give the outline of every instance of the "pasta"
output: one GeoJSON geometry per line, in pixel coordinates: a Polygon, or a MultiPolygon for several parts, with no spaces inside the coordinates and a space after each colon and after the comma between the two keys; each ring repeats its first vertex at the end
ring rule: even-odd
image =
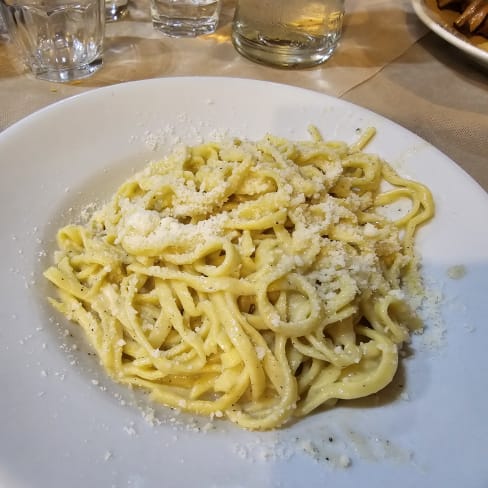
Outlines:
{"type": "Polygon", "coordinates": [[[384,160],[363,150],[376,131],[368,128],[356,144],[324,140],[315,127],[310,127],[311,141],[293,141],[270,135],[257,142],[237,139],[225,142],[210,142],[191,147],[178,147],[165,159],[152,163],[122,184],[111,200],[93,214],[87,224],[70,224],[58,230],[55,263],[44,274],[56,286],[59,298],[49,300],[58,311],[81,326],[108,374],[117,382],[148,390],[153,400],[170,407],[207,416],[224,416],[245,429],[270,430],[323,406],[376,393],[390,383],[398,367],[399,348],[421,324],[411,300],[423,292],[414,245],[417,228],[433,216],[434,203],[427,187],[399,176],[384,160]],[[410,203],[394,220],[384,210],[401,201],[410,203]]]}

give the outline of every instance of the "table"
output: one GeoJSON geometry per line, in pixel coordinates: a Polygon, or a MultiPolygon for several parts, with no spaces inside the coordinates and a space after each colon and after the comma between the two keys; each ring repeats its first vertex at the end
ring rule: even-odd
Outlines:
{"type": "Polygon", "coordinates": [[[15,56],[15,50],[6,37],[0,35],[0,131],[33,112],[59,100],[102,86],[139,79],[186,75],[215,75],[261,79],[303,87],[339,97],[370,109],[408,128],[444,152],[476,180],[484,189],[488,191],[488,69],[471,62],[462,52],[451,46],[424,27],[414,13],[409,0],[346,0],[346,16],[342,41],[334,57],[321,66],[303,70],[284,70],[256,64],[240,56],[234,49],[230,40],[231,22],[236,0],[224,0],[219,27],[214,34],[194,39],[170,39],[153,30],[150,20],[148,0],[130,0],[130,14],[127,19],[107,25],[103,68],[90,78],[69,84],[55,84],[34,79],[15,56]]]}

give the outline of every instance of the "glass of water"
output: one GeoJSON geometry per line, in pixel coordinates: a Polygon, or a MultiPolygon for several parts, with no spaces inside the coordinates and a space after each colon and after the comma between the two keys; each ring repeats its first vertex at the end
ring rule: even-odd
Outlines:
{"type": "Polygon", "coordinates": [[[235,47],[238,52],[251,60],[267,64],[283,67],[307,67],[319,64],[327,60],[333,53],[341,36],[344,11],[344,0],[238,0],[235,12],[232,30],[232,40],[235,47]]]}
{"type": "Polygon", "coordinates": [[[0,7],[4,16],[10,38],[17,47],[26,64],[37,78],[55,82],[68,82],[89,76],[101,67],[105,24],[105,0],[0,0],[0,7]]]}
{"type": "Polygon", "coordinates": [[[151,15],[154,28],[166,35],[173,37],[193,37],[214,32],[218,24],[221,6],[221,0],[151,0],[151,15]]]}

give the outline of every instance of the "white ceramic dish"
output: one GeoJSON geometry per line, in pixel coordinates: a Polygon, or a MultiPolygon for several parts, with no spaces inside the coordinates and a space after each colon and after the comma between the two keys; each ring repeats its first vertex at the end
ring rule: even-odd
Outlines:
{"type": "MultiPolygon", "coordinates": [[[[486,68],[488,68],[488,50],[482,49],[472,42],[465,36],[444,20],[437,10],[429,6],[425,0],[411,0],[415,12],[422,22],[430,29],[446,41],[459,49],[476,62],[486,68]]],[[[488,39],[486,44],[488,47],[488,39]]]]}
{"type": "Polygon", "coordinates": [[[98,487],[256,487],[331,486],[338,488],[365,486],[432,486],[474,488],[488,486],[488,466],[485,460],[488,425],[486,418],[488,364],[486,360],[488,301],[488,258],[488,195],[454,163],[414,134],[373,113],[340,100],[293,87],[248,80],[219,78],[168,78],[107,87],[58,103],[27,117],[0,134],[1,264],[2,299],[0,329],[0,486],[9,488],[98,487]],[[357,129],[375,125],[379,132],[369,148],[394,164],[400,172],[424,182],[433,190],[438,214],[419,234],[419,246],[430,288],[442,294],[441,302],[429,311],[425,337],[417,337],[393,387],[371,398],[314,415],[282,431],[263,433],[243,432],[225,422],[191,419],[159,407],[149,411],[146,401],[115,385],[102,372],[73,325],[55,316],[44,301],[50,290],[40,274],[50,261],[55,230],[77,216],[84,205],[111,194],[129,173],[162,154],[178,139],[195,143],[199,137],[211,137],[225,129],[228,134],[258,138],[268,131],[288,137],[307,137],[306,127],[315,123],[327,138],[355,141],[357,129]],[[466,275],[457,281],[448,277],[447,270],[453,265],[465,265],[466,275]],[[340,467],[349,457],[350,467],[340,467]]]}

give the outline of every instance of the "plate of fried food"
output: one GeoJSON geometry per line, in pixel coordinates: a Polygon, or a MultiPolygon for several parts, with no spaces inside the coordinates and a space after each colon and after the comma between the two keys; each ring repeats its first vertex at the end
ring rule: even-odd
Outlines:
{"type": "Polygon", "coordinates": [[[412,5],[417,15],[426,26],[442,38],[465,53],[473,60],[484,67],[488,67],[488,0],[412,0],[412,5]]]}

